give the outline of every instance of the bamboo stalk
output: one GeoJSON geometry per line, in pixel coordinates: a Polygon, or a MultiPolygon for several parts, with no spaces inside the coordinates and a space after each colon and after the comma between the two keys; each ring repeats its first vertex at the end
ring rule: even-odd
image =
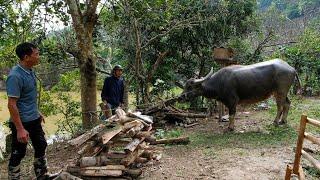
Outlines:
{"type": "Polygon", "coordinates": [[[305,178],[306,180],[305,175],[303,171],[302,166],[299,166],[299,180],[305,180],[305,178]]]}
{"type": "Polygon", "coordinates": [[[319,170],[320,170],[320,162],[314,158],[309,154],[303,150],[301,152],[304,157],[316,168],[319,170]]]}
{"type": "Polygon", "coordinates": [[[309,140],[310,141],[315,144],[320,145],[320,138],[317,138],[308,133],[304,133],[305,137],[305,139],[309,140]]]}
{"type": "Polygon", "coordinates": [[[296,152],[295,157],[293,168],[293,172],[294,174],[298,174],[299,172],[299,166],[301,159],[301,155],[303,143],[304,135],[305,130],[307,121],[307,117],[306,115],[302,115],[301,117],[300,124],[299,136],[298,136],[296,152]]]}
{"type": "Polygon", "coordinates": [[[287,165],[285,177],[285,180],[290,180],[291,178],[292,171],[292,167],[289,165],[287,165]]]}
{"type": "Polygon", "coordinates": [[[316,120],[311,118],[307,118],[307,122],[315,126],[320,128],[320,122],[316,120]]]}

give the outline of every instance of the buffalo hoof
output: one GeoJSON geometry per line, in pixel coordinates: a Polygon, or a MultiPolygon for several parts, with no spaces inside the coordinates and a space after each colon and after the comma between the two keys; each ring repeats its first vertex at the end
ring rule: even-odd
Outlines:
{"type": "Polygon", "coordinates": [[[234,128],[232,128],[228,127],[228,128],[224,130],[224,133],[234,132],[234,128]]]}
{"type": "Polygon", "coordinates": [[[282,120],[279,122],[279,125],[283,125],[287,124],[287,122],[282,120]]]}
{"type": "Polygon", "coordinates": [[[274,120],[273,125],[277,127],[278,125],[279,127],[279,122],[275,121],[274,120]]]}

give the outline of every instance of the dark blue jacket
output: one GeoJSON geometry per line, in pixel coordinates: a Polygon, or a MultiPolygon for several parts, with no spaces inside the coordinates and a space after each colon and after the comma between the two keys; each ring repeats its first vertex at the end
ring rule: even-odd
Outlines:
{"type": "Polygon", "coordinates": [[[114,106],[119,106],[121,102],[122,103],[123,103],[124,85],[124,83],[123,78],[119,78],[119,79],[114,76],[110,76],[105,79],[101,95],[102,101],[106,100],[109,103],[114,106]]]}

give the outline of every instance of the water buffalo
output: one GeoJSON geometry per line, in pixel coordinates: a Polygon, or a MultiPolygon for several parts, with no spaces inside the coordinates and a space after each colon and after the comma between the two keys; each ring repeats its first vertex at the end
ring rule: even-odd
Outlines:
{"type": "Polygon", "coordinates": [[[233,131],[234,129],[234,117],[236,113],[236,108],[237,104],[246,103],[255,103],[267,99],[272,95],[275,97],[277,105],[277,114],[273,124],[285,124],[290,106],[290,101],[287,96],[290,88],[297,76],[295,69],[279,58],[272,60],[246,66],[238,65],[229,66],[221,69],[215,73],[213,73],[213,69],[204,77],[200,79],[196,79],[192,78],[187,81],[183,92],[181,96],[188,100],[197,96],[203,96],[211,99],[215,99],[223,103],[229,110],[229,125],[228,130],[233,131]]]}

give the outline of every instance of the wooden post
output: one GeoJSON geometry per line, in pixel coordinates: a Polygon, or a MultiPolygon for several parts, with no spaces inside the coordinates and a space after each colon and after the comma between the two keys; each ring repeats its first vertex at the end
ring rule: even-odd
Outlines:
{"type": "Polygon", "coordinates": [[[287,165],[285,177],[285,180],[290,180],[291,178],[292,171],[292,167],[288,165],[287,165]]]}
{"type": "Polygon", "coordinates": [[[300,124],[299,136],[298,137],[297,145],[295,157],[293,168],[293,173],[298,175],[299,173],[299,165],[301,160],[302,150],[303,142],[304,138],[304,134],[306,126],[307,121],[307,117],[306,115],[302,115],[301,117],[300,124]]]}

